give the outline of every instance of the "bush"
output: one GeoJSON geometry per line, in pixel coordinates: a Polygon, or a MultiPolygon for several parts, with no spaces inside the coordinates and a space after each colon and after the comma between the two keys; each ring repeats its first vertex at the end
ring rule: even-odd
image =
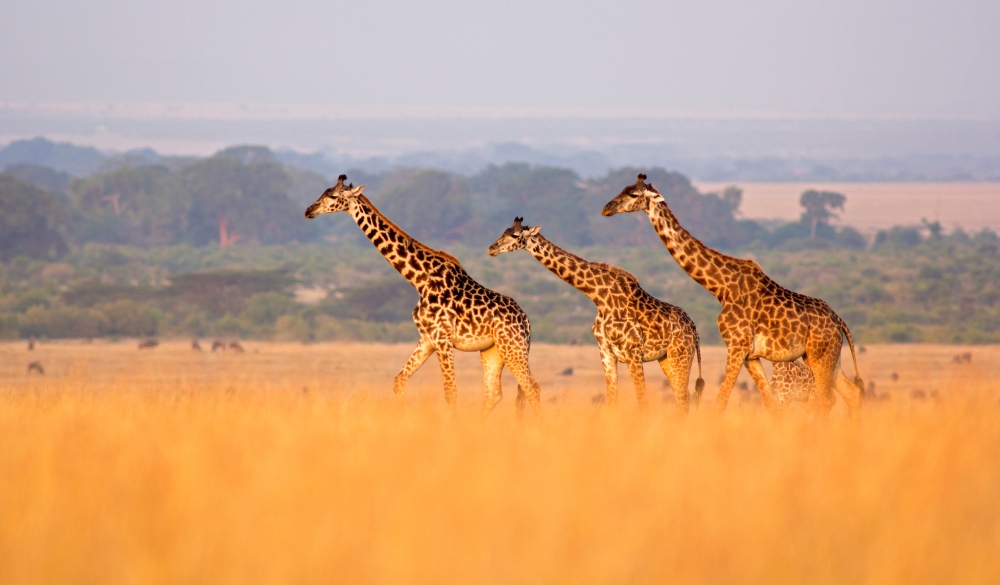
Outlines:
{"type": "Polygon", "coordinates": [[[20,333],[22,337],[75,338],[94,338],[103,334],[109,329],[106,317],[97,311],[59,305],[49,308],[35,306],[28,310],[20,320],[20,333]]]}
{"type": "Polygon", "coordinates": [[[106,317],[107,325],[106,334],[133,337],[153,336],[158,333],[159,323],[162,313],[158,310],[136,301],[130,300],[122,300],[95,307],[106,317]]]}

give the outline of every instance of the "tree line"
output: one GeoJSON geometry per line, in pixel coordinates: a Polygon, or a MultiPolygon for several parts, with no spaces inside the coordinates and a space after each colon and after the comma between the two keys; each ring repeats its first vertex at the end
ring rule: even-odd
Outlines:
{"type": "MultiPolygon", "coordinates": [[[[34,258],[58,259],[70,249],[92,242],[152,247],[185,244],[196,246],[270,245],[326,239],[361,241],[362,237],[349,218],[338,216],[317,221],[304,221],[301,211],[331,183],[327,177],[281,162],[265,147],[230,147],[204,159],[130,159],[117,168],[79,177],[36,165],[10,164],[0,176],[0,196],[5,214],[0,219],[1,261],[24,255],[34,258]]],[[[768,230],[755,221],[739,218],[740,190],[732,186],[721,193],[700,193],[684,175],[662,169],[621,168],[596,179],[584,180],[570,170],[509,162],[467,177],[436,170],[403,168],[379,174],[348,170],[350,181],[367,184],[366,195],[417,239],[436,245],[484,245],[517,214],[536,224],[543,224],[549,237],[567,246],[658,246],[658,240],[647,230],[637,229],[636,217],[600,217],[601,205],[642,169],[658,188],[684,225],[710,246],[732,251],[759,242],[773,247],[795,239],[811,239],[816,244],[864,247],[868,242],[851,227],[833,228],[831,210],[843,205],[843,195],[827,194],[815,200],[803,195],[803,221],[768,230]]]]}

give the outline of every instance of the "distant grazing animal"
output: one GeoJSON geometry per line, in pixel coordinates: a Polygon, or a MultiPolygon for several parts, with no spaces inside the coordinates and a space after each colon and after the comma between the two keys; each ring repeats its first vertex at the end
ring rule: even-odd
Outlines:
{"type": "Polygon", "coordinates": [[[35,347],[35,339],[33,336],[29,338],[28,345],[27,347],[28,351],[33,351],[35,347]]]}
{"type": "Polygon", "coordinates": [[[45,374],[43,365],[38,361],[34,361],[29,363],[27,367],[27,373],[29,374],[35,372],[41,375],[45,374]]]}
{"type": "Polygon", "coordinates": [[[884,401],[891,400],[892,396],[888,392],[880,393],[876,391],[876,386],[874,381],[869,381],[866,390],[866,400],[879,401],[884,401]]]}
{"type": "Polygon", "coordinates": [[[863,354],[867,352],[867,350],[866,346],[862,345],[861,344],[858,348],[858,353],[863,354]]]}
{"type": "Polygon", "coordinates": [[[891,373],[890,378],[893,382],[895,382],[899,380],[899,374],[895,371],[891,373]]]}
{"type": "Polygon", "coordinates": [[[699,373],[692,401],[697,405],[704,385],[701,375],[701,358],[698,334],[694,323],[682,309],[649,295],[632,274],[620,268],[603,263],[587,261],[555,245],[540,234],[541,226],[522,226],[522,217],[516,217],[512,224],[487,250],[491,256],[523,249],[553,273],[588,297],[597,306],[598,314],[591,329],[599,346],[606,380],[607,405],[616,406],[618,396],[618,364],[623,361],[629,369],[640,408],[647,408],[643,362],[657,361],[670,383],[681,411],[686,413],[689,408],[688,382],[693,361],[697,355],[699,373]]]}
{"type": "Polygon", "coordinates": [[[561,371],[559,375],[564,376],[571,376],[575,373],[572,367],[569,367],[562,371],[561,371]]]}
{"type": "Polygon", "coordinates": [[[509,368],[518,381],[517,411],[522,413],[525,402],[536,412],[540,409],[540,387],[531,374],[528,361],[530,345],[530,326],[527,316],[514,300],[482,286],[465,271],[458,259],[444,252],[435,250],[419,242],[385,217],[362,193],[364,186],[345,185],[346,175],[340,175],[337,184],[324,192],[304,213],[308,219],[322,214],[347,211],[381,254],[418,292],[420,299],[412,314],[421,338],[403,369],[396,376],[393,390],[397,397],[401,397],[407,380],[433,353],[437,353],[444,381],[444,393],[447,404],[455,407],[457,394],[454,365],[454,351],[479,351],[484,372],[486,394],[482,409],[483,413],[489,413],[502,399],[500,380],[503,367],[509,368]]]}
{"type": "Polygon", "coordinates": [[[226,347],[226,343],[220,340],[213,341],[211,352],[214,352],[218,350],[225,351],[226,347]]]}
{"type": "Polygon", "coordinates": [[[972,356],[971,352],[965,352],[960,354],[955,355],[952,359],[953,363],[960,364],[971,364],[972,356]]]}
{"type": "Polygon", "coordinates": [[[244,349],[240,343],[236,340],[232,340],[228,345],[229,349],[235,351],[239,353],[244,353],[244,349]]]}
{"type": "Polygon", "coordinates": [[[142,350],[143,349],[151,349],[156,347],[160,344],[157,340],[151,339],[141,341],[138,345],[138,349],[142,350]]]}
{"type": "Polygon", "coordinates": [[[717,298],[723,307],[717,323],[728,353],[724,379],[716,399],[716,408],[723,411],[741,368],[745,366],[755,381],[765,407],[774,412],[777,407],[760,359],[776,362],[793,361],[801,357],[814,373],[816,389],[809,398],[809,408],[816,412],[829,412],[835,402],[833,388],[846,400],[851,416],[856,415],[863,403],[864,384],[858,374],[854,344],[846,323],[823,301],[788,290],[770,279],[756,262],[724,255],[706,246],[682,227],[662,196],[651,184],[645,183],[646,175],[639,174],[636,183],[625,188],[601,210],[606,217],[625,212],[645,212],[666,248],[683,270],[717,298]],[[840,369],[840,356],[844,337],[850,347],[856,374],[853,384],[840,369]]]}
{"type": "Polygon", "coordinates": [[[191,349],[194,351],[203,351],[198,340],[194,339],[191,343],[191,349]]]}

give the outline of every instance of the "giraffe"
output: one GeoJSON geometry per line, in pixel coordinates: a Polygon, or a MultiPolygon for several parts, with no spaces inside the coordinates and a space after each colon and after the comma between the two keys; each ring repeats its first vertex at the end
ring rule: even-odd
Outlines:
{"type": "Polygon", "coordinates": [[[412,314],[421,339],[403,368],[394,378],[394,394],[401,399],[407,380],[433,353],[437,354],[444,381],[444,393],[447,404],[454,408],[457,394],[453,350],[480,352],[486,390],[482,413],[488,414],[502,399],[501,374],[505,365],[518,381],[517,411],[520,416],[526,402],[536,414],[540,408],[540,388],[529,370],[530,326],[527,316],[514,300],[482,286],[465,271],[457,258],[424,245],[386,218],[362,193],[365,186],[345,185],[346,175],[340,175],[336,185],[326,190],[304,213],[308,219],[322,214],[347,211],[383,256],[419,293],[420,299],[412,314]]]}
{"type": "Polygon", "coordinates": [[[760,362],[761,357],[774,363],[789,362],[801,357],[814,375],[815,387],[808,400],[810,409],[816,412],[829,412],[835,402],[833,388],[845,399],[851,416],[855,416],[863,403],[864,385],[858,373],[854,344],[846,323],[823,301],[788,290],[770,279],[756,262],[727,256],[706,246],[682,227],[657,190],[645,181],[647,175],[639,174],[635,184],[627,186],[603,208],[602,214],[607,217],[623,212],[645,212],[666,248],[685,272],[717,298],[723,307],[718,322],[721,335],[728,348],[725,374],[716,399],[717,410],[724,410],[741,367],[746,367],[758,388],[763,404],[773,413],[775,406],[771,389],[760,362]],[[840,355],[844,336],[849,344],[856,374],[853,385],[840,368],[840,355]]]}
{"type": "Polygon", "coordinates": [[[541,226],[523,226],[519,216],[489,248],[488,253],[492,256],[524,249],[549,270],[592,300],[599,310],[592,331],[601,351],[601,359],[606,379],[606,401],[609,406],[617,406],[619,361],[627,363],[640,408],[645,410],[648,405],[645,393],[643,362],[657,361],[673,388],[678,408],[686,414],[689,409],[688,381],[693,360],[697,355],[699,374],[692,399],[697,406],[704,384],[701,375],[701,359],[698,334],[694,323],[683,310],[653,297],[641,288],[636,278],[627,271],[607,264],[587,261],[568,252],[552,243],[540,234],[541,226]]]}

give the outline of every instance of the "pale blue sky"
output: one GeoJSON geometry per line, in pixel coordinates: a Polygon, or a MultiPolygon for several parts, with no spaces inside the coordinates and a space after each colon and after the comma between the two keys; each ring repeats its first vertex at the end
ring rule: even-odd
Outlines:
{"type": "Polygon", "coordinates": [[[0,102],[232,102],[258,104],[390,105],[575,108],[737,114],[765,112],[812,116],[867,116],[1000,119],[1000,3],[995,0],[803,2],[799,0],[670,2],[656,1],[564,2],[513,0],[494,3],[443,0],[431,1],[304,2],[91,0],[75,2],[47,0],[0,0],[0,102]]]}

